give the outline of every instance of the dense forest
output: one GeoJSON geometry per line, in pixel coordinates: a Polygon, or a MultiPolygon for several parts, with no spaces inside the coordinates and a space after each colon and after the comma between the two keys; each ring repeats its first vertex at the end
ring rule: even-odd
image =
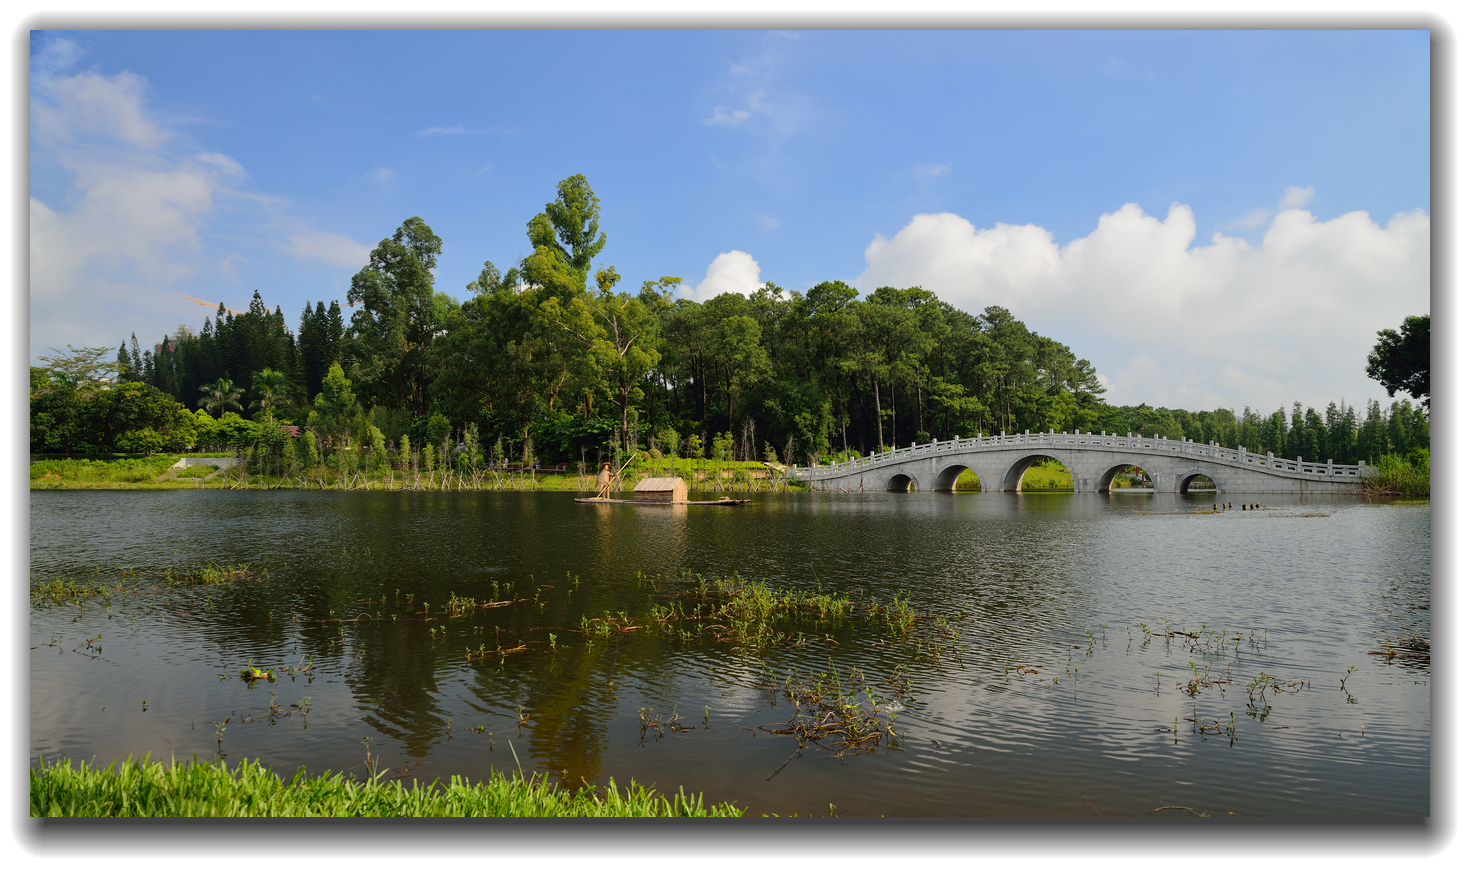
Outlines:
{"type": "Polygon", "coordinates": [[[636,448],[658,453],[805,464],[938,437],[1052,429],[1167,435],[1311,460],[1367,460],[1429,446],[1429,418],[1406,399],[1388,407],[1330,404],[1325,411],[1203,411],[1109,406],[1091,364],[998,306],[967,314],[920,288],[880,288],[865,297],[840,280],[791,291],[770,283],[749,295],[726,293],[702,303],[674,297],[681,277],[646,280],[631,292],[613,266],[593,266],[606,241],[597,196],[579,174],[557,184],[555,199],[526,224],[533,253],[504,273],[488,260],[461,300],[433,287],[442,242],[423,219],[412,217],[375,247],[348,290],[349,319],[339,302],[306,304],[293,331],[279,305],[270,311],[257,290],[246,313],[217,312],[199,332],[143,346],[133,337],[104,362],[96,349],[43,358],[49,367],[32,369],[32,451],[77,454],[280,444],[305,433],[327,446],[383,454],[388,446],[430,447],[469,438],[486,461],[594,462],[636,448]]]}

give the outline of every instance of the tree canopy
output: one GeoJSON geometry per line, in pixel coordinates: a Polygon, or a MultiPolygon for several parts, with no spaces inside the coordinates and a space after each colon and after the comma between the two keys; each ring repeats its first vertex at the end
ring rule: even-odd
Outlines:
{"type": "MultiPolygon", "coordinates": [[[[422,217],[410,217],[373,249],[347,290],[348,319],[338,301],[305,302],[296,331],[256,293],[246,314],[219,310],[200,332],[151,346],[123,343],[113,364],[105,347],[57,353],[32,381],[33,448],[113,448],[121,435],[145,421],[160,435],[185,436],[161,415],[86,415],[110,394],[111,372],[164,398],[221,414],[197,420],[202,443],[248,433],[252,423],[234,413],[247,386],[255,423],[303,427],[333,448],[384,444],[439,447],[446,422],[455,441],[480,439],[503,455],[556,463],[631,451],[713,454],[800,464],[959,435],[1074,429],[1180,436],[1303,458],[1365,459],[1428,444],[1428,416],[1406,402],[1388,408],[1331,403],[1325,411],[1198,411],[1110,405],[1092,363],[999,306],[968,314],[921,287],[881,287],[865,295],[840,280],[820,282],[803,291],[769,283],[749,294],[729,290],[702,302],[674,297],[683,279],[668,275],[627,284],[614,266],[595,261],[608,242],[596,193],[580,173],[557,183],[553,199],[525,225],[532,253],[503,271],[487,258],[477,276],[464,279],[463,301],[436,288],[442,241],[422,217]]],[[[1369,360],[1369,375],[1428,403],[1428,316],[1406,318],[1401,331],[1384,330],[1369,360]]]]}
{"type": "Polygon", "coordinates": [[[1399,330],[1385,329],[1378,332],[1378,341],[1369,354],[1367,362],[1367,375],[1382,384],[1391,397],[1403,390],[1415,399],[1422,399],[1421,403],[1427,410],[1430,406],[1430,315],[1406,317],[1399,330]]]}

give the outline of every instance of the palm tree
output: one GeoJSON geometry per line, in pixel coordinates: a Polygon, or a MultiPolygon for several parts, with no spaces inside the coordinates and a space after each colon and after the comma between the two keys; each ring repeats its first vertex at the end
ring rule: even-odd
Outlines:
{"type": "Polygon", "coordinates": [[[253,374],[252,379],[253,388],[259,398],[251,403],[251,407],[260,407],[268,411],[273,406],[275,398],[287,379],[285,374],[267,367],[253,374]]]}
{"type": "Polygon", "coordinates": [[[221,414],[227,409],[243,410],[238,400],[242,390],[235,387],[229,378],[222,377],[213,384],[200,385],[200,390],[206,394],[198,400],[197,405],[212,414],[221,414]]]}

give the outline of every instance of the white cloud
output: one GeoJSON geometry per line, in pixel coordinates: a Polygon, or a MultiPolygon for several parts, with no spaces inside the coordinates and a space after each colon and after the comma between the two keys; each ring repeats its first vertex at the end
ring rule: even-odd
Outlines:
{"type": "Polygon", "coordinates": [[[372,182],[382,185],[391,185],[396,178],[396,172],[390,168],[379,166],[369,171],[365,176],[372,182]]]}
{"type": "Polygon", "coordinates": [[[765,91],[755,91],[746,98],[746,106],[742,108],[730,109],[724,106],[716,107],[711,116],[703,121],[705,125],[718,125],[728,127],[736,127],[749,120],[753,113],[766,112],[771,109],[770,105],[764,101],[765,91]]]}
{"type": "Polygon", "coordinates": [[[1310,186],[1304,187],[1288,186],[1278,204],[1278,210],[1282,210],[1303,207],[1312,201],[1315,196],[1314,188],[1310,186]]]}
{"type": "Polygon", "coordinates": [[[767,215],[758,215],[755,219],[758,226],[762,231],[771,231],[779,229],[782,224],[779,218],[767,215]]]}
{"type": "Polygon", "coordinates": [[[680,296],[702,302],[727,292],[734,292],[746,295],[762,287],[759,265],[750,254],[737,250],[719,254],[709,265],[703,279],[696,288],[691,289],[687,284],[681,284],[678,291],[680,296]]]}
{"type": "Polygon", "coordinates": [[[423,129],[418,132],[418,136],[422,137],[431,136],[446,136],[459,135],[471,133],[463,124],[455,124],[457,125],[446,127],[430,127],[423,129]]]}
{"type": "MultiPolygon", "coordinates": [[[[1162,221],[1130,203],[1100,218],[1093,233],[1061,246],[1040,226],[1002,224],[981,230],[954,213],[920,214],[890,239],[878,234],[866,250],[867,267],[855,284],[860,288],[921,285],[973,314],[990,305],[1004,306],[1034,329],[1057,338],[1111,376],[1110,401],[1201,408],[1278,405],[1296,400],[1319,405],[1343,395],[1360,407],[1365,394],[1383,394],[1364,374],[1364,362],[1378,329],[1398,325],[1406,314],[1429,312],[1429,217],[1420,210],[1396,215],[1381,227],[1360,211],[1323,221],[1297,206],[1276,211],[1259,245],[1219,233],[1196,247],[1196,224],[1190,207],[1175,203],[1162,221]]],[[[1299,203],[1311,197],[1311,189],[1292,188],[1281,203],[1299,203]]]]}
{"type": "Polygon", "coordinates": [[[359,243],[347,235],[317,231],[302,231],[291,236],[288,250],[298,257],[311,259],[335,266],[354,270],[362,267],[366,263],[370,250],[367,245],[359,243]]]}
{"type": "Polygon", "coordinates": [[[1309,187],[1287,186],[1275,209],[1261,208],[1253,210],[1226,226],[1228,228],[1259,228],[1283,210],[1302,207],[1311,202],[1315,196],[1314,187],[1309,187]]]}
{"type": "Polygon", "coordinates": [[[149,147],[159,145],[168,137],[167,133],[144,117],[142,107],[144,80],[135,74],[123,72],[111,77],[104,77],[94,71],[68,77],[45,77],[38,83],[45,99],[32,105],[32,121],[37,136],[42,142],[60,144],[93,139],[114,140],[133,147],[149,147]]]}
{"type": "Polygon", "coordinates": [[[913,170],[912,175],[921,181],[933,179],[942,176],[947,175],[950,171],[952,167],[948,164],[934,164],[920,165],[913,170]]]}
{"type": "Polygon", "coordinates": [[[112,343],[131,330],[143,337],[170,329],[178,323],[185,293],[212,293],[220,281],[241,282],[236,271],[253,260],[239,250],[242,243],[342,265],[354,244],[343,236],[311,231],[305,221],[286,215],[281,200],[246,189],[247,171],[230,156],[190,147],[186,138],[149,113],[146,80],[131,73],[65,72],[82,53],[70,41],[56,40],[38,52],[32,66],[30,147],[34,179],[61,180],[60,188],[36,187],[29,201],[31,336],[35,351],[54,346],[112,343]],[[211,234],[210,225],[226,213],[232,214],[230,240],[211,234]]]}

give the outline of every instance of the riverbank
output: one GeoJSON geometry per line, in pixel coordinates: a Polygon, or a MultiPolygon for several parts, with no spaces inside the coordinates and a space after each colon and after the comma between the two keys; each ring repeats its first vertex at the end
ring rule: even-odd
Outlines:
{"type": "MultiPolygon", "coordinates": [[[[178,456],[157,455],[149,458],[110,460],[31,460],[30,487],[34,490],[75,489],[138,490],[216,489],[405,490],[529,490],[592,493],[596,488],[596,472],[581,474],[534,470],[488,469],[471,472],[440,469],[399,470],[371,473],[319,467],[292,475],[244,475],[229,466],[230,459],[222,459],[218,467],[206,464],[174,469],[178,456]]],[[[630,492],[641,477],[683,477],[695,492],[778,492],[804,489],[787,481],[782,470],[758,462],[666,459],[647,461],[624,470],[613,492],[630,492]]]]}
{"type": "Polygon", "coordinates": [[[30,815],[52,817],[277,817],[300,816],[361,817],[457,816],[494,817],[733,817],[745,815],[742,809],[727,803],[704,805],[702,795],[686,795],[681,788],[671,799],[632,781],[620,790],[611,777],[605,788],[586,787],[572,792],[551,784],[545,776],[508,776],[493,772],[487,780],[472,782],[458,775],[424,785],[382,781],[380,773],[362,780],[329,771],[313,776],[300,769],[288,782],[256,761],[244,760],[233,770],[223,763],[190,761],[165,764],[146,755],[106,770],[65,760],[30,770],[30,815]]]}

